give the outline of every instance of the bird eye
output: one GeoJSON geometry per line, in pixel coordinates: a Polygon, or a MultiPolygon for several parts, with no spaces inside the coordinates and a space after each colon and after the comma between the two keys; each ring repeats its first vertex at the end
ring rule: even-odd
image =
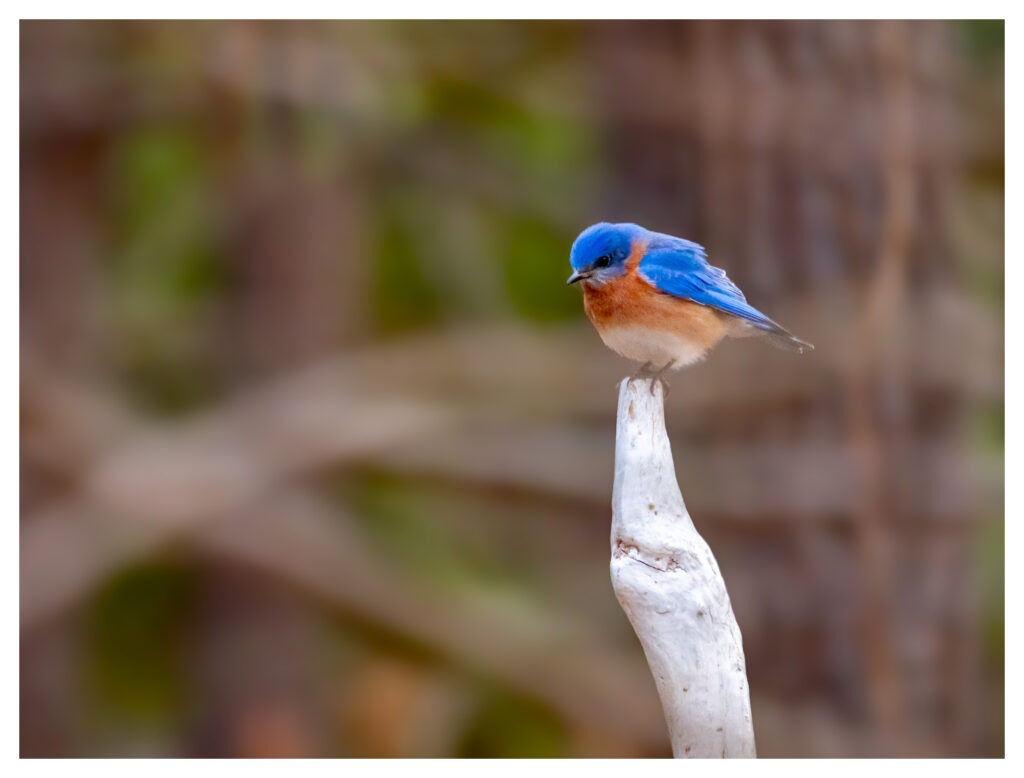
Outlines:
{"type": "Polygon", "coordinates": [[[610,255],[604,255],[595,260],[595,267],[600,268],[604,268],[609,266],[610,262],[610,255]]]}

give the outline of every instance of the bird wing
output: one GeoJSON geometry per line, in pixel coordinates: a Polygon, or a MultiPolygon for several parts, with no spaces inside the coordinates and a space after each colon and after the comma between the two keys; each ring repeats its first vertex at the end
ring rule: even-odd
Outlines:
{"type": "Polygon", "coordinates": [[[650,243],[647,252],[638,265],[638,272],[643,279],[661,291],[710,307],[741,318],[762,329],[786,331],[781,326],[748,304],[741,290],[731,281],[723,270],[709,264],[703,247],[696,243],[669,236],[661,236],[650,243]]]}

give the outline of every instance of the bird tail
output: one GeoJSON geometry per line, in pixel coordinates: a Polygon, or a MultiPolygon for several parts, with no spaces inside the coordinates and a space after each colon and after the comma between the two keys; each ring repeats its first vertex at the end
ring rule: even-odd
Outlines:
{"type": "Polygon", "coordinates": [[[755,336],[782,350],[798,353],[814,350],[813,344],[804,341],[796,337],[782,326],[766,318],[764,322],[755,323],[745,320],[739,328],[734,328],[733,335],[741,337],[755,336]]]}
{"type": "Polygon", "coordinates": [[[783,328],[780,327],[777,329],[770,330],[757,328],[756,335],[777,348],[788,351],[799,353],[803,353],[814,349],[813,344],[804,341],[794,336],[783,328]]]}

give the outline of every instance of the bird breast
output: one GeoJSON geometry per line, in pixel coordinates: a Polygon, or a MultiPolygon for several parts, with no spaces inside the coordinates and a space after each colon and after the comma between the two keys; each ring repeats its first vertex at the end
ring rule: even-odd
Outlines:
{"type": "Polygon", "coordinates": [[[681,367],[699,360],[728,333],[731,318],[711,308],[659,291],[646,282],[634,270],[601,285],[584,283],[584,307],[587,315],[608,347],[628,359],[662,365],[674,360],[681,367]]]}

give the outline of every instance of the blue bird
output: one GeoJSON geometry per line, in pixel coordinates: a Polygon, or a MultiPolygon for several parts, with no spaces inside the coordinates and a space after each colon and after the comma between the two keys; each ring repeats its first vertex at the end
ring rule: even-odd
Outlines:
{"type": "Polygon", "coordinates": [[[569,258],[573,272],[567,283],[582,283],[585,312],[607,346],[624,357],[644,363],[637,376],[661,376],[666,370],[683,368],[704,358],[723,338],[757,336],[780,348],[801,353],[814,348],[750,305],[741,291],[727,276],[724,271],[709,264],[703,247],[688,240],[654,232],[632,223],[613,224],[603,222],[588,227],[574,241],[569,258]]]}

